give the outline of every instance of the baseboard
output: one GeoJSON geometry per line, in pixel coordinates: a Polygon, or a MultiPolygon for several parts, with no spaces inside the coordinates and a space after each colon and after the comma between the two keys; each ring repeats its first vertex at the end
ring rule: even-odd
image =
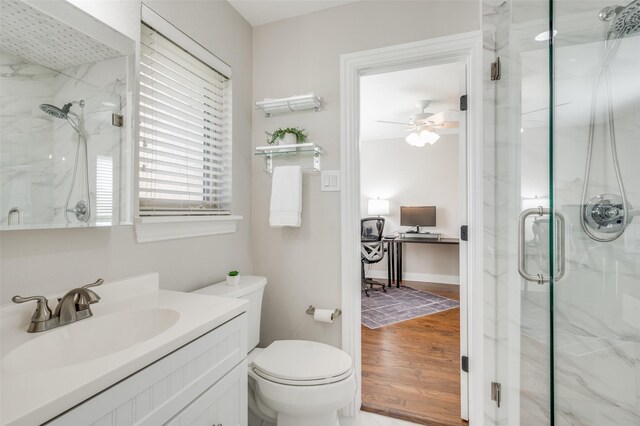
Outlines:
{"type": "MultiPolygon", "coordinates": [[[[403,280],[420,282],[450,284],[459,285],[459,276],[448,275],[430,274],[421,273],[403,272],[402,276],[403,280]]],[[[387,279],[388,276],[386,271],[372,270],[367,272],[367,277],[378,279],[387,279]]]]}
{"type": "MultiPolygon", "coordinates": [[[[368,404],[362,403],[361,407],[361,411],[363,411],[397,419],[421,425],[432,426],[447,426],[447,424],[432,420],[422,416],[400,410],[383,407],[378,407],[373,404],[368,404]]],[[[464,424],[461,420],[460,424],[464,424]]]]}

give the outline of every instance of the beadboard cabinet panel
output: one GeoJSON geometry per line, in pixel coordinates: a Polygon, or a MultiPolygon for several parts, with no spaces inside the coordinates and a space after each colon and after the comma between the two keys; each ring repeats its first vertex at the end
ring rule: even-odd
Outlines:
{"type": "Polygon", "coordinates": [[[247,364],[243,362],[238,365],[222,379],[206,391],[168,423],[167,426],[245,426],[247,422],[248,411],[247,396],[247,364]]]}

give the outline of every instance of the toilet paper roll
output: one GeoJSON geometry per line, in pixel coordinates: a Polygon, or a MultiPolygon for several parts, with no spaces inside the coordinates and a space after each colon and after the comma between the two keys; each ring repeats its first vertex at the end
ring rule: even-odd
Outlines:
{"type": "Polygon", "coordinates": [[[316,308],[313,316],[315,321],[323,322],[328,323],[333,323],[333,318],[334,310],[326,309],[318,309],[316,308]]]}

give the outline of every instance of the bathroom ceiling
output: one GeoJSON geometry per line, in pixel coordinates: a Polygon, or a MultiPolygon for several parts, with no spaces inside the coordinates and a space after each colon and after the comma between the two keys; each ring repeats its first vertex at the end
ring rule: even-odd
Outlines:
{"type": "Polygon", "coordinates": [[[276,21],[298,16],[355,2],[360,0],[228,0],[231,5],[254,27],[276,21]]]}
{"type": "Polygon", "coordinates": [[[419,111],[415,104],[421,100],[433,100],[425,112],[437,113],[449,109],[459,111],[459,100],[464,82],[464,64],[445,64],[368,76],[361,78],[361,141],[403,138],[407,136],[406,126],[398,124],[380,123],[376,121],[380,120],[407,123],[411,115],[419,111]]]}

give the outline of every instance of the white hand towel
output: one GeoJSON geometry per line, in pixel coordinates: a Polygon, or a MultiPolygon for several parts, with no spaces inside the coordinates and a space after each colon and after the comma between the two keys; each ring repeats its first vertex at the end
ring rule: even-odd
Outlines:
{"type": "Polygon", "coordinates": [[[270,211],[270,226],[275,227],[301,227],[302,193],[302,174],[300,166],[282,166],[274,168],[272,180],[272,187],[270,211]]]}

